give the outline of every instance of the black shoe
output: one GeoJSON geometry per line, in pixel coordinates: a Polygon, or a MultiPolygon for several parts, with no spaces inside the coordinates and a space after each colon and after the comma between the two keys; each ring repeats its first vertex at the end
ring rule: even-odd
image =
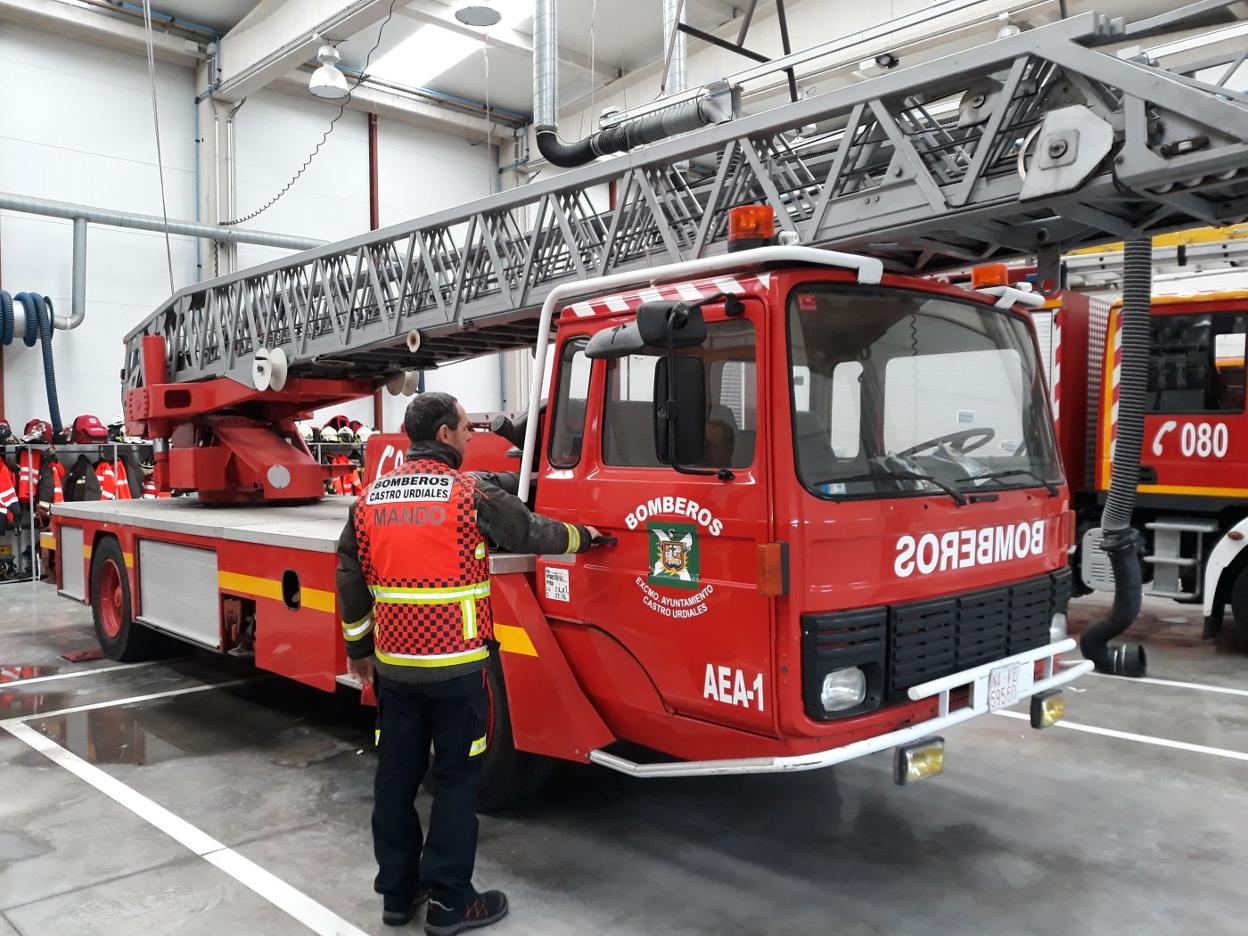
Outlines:
{"type": "Polygon", "coordinates": [[[418,909],[428,901],[430,894],[429,889],[421,888],[406,908],[392,909],[392,904],[390,900],[385,901],[383,912],[383,923],[388,926],[402,926],[408,924],[414,917],[418,909]]]}
{"type": "Polygon", "coordinates": [[[425,929],[428,936],[453,936],[466,930],[487,926],[500,920],[508,914],[508,900],[502,891],[493,890],[478,895],[465,907],[451,908],[435,899],[430,899],[426,916],[425,929]]]}

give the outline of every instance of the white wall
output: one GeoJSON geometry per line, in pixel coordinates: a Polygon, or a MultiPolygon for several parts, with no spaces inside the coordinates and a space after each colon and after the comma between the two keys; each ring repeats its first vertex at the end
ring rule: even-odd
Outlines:
{"type": "MultiPolygon", "coordinates": [[[[5,23],[0,31],[0,191],[159,215],[161,210],[146,63],[144,59],[5,23]]],[[[72,332],[57,332],[53,342],[62,417],[67,422],[87,411],[107,420],[121,412],[119,375],[123,335],[170,294],[163,234],[92,226],[88,233],[87,314],[83,326],[72,332]]],[[[12,294],[26,289],[52,297],[58,311],[69,312],[73,223],[4,211],[0,216],[3,287],[12,294]]],[[[158,85],[169,214],[181,218],[194,217],[193,78],[191,70],[158,63],[158,85]]],[[[5,415],[17,429],[31,418],[48,416],[40,353],[19,343],[4,350],[5,415]]],[[[194,240],[173,237],[174,276],[180,285],[194,278],[194,240]]]]}
{"type": "MultiPolygon", "coordinates": [[[[145,57],[108,50],[4,22],[0,28],[0,191],[159,215],[161,211],[145,57]]],[[[119,375],[123,335],[169,296],[164,240],[160,234],[92,226],[88,234],[87,316],[79,330],[55,333],[54,345],[63,420],[88,412],[107,420],[121,412],[119,375]]],[[[495,163],[483,144],[382,119],[379,125],[379,180],[383,226],[488,195],[495,163]]],[[[363,113],[346,111],[313,163],[288,194],[248,226],[330,240],[342,239],[369,229],[367,119],[363,113]]],[[[244,215],[268,200],[289,178],[319,140],[336,109],[295,95],[264,91],[251,96],[236,117],[237,210],[244,215]]],[[[29,289],[50,296],[59,311],[70,311],[71,222],[0,211],[0,277],[10,294],[29,289]]],[[[169,217],[192,220],[196,215],[194,74],[190,69],[158,63],[158,86],[169,217]]],[[[33,417],[48,417],[40,353],[19,343],[3,350],[6,417],[18,428],[33,417]]],[[[428,386],[460,395],[469,410],[495,410],[501,404],[497,361],[490,357],[429,374],[428,386]]],[[[196,280],[195,239],[173,237],[174,280],[179,288],[196,280]]],[[[251,245],[238,246],[240,268],[289,254],[285,251],[251,245]]],[[[406,398],[385,397],[384,427],[398,430],[406,398]]],[[[372,402],[366,399],[341,409],[368,424],[373,423],[372,402]]],[[[202,257],[204,279],[213,276],[211,251],[202,257]]]]}

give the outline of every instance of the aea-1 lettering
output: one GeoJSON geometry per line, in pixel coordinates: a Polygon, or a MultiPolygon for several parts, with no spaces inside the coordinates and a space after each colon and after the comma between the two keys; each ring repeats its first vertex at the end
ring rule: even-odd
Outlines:
{"type": "Polygon", "coordinates": [[[703,697],[724,704],[747,708],[752,708],[756,705],[759,712],[765,711],[764,694],[764,679],[761,673],[755,675],[752,681],[748,681],[744,671],[726,666],[706,663],[703,697]]]}

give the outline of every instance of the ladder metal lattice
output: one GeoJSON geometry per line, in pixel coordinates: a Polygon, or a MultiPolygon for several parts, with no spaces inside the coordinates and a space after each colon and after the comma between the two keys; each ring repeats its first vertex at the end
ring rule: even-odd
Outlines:
{"type": "Polygon", "coordinates": [[[1090,13],[727,123],[498,195],[180,290],[127,336],[124,388],[141,385],[141,338],[164,335],[175,382],[227,375],[248,383],[254,351],[282,347],[295,375],[378,377],[534,341],[539,308],[548,290],[563,282],[719,253],[725,249],[728,208],[759,201],[774,207],[780,226],[807,244],[873,254],[893,269],[917,273],[1028,254],[1059,244],[1066,249],[1198,225],[1229,224],[1248,216],[1248,96],[1097,50],[1121,32],[1121,23],[1090,13]],[[616,209],[597,211],[590,191],[617,182],[616,209]],[[409,352],[405,338],[415,328],[423,339],[418,353],[409,352]],[[1082,172],[1069,164],[1091,153],[1095,161],[1082,172]]]}

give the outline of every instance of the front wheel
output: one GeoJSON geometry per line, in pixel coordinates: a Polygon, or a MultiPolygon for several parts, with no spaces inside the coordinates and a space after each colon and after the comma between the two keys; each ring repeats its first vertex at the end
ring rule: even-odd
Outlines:
{"type": "Polygon", "coordinates": [[[109,658],[121,662],[134,662],[148,657],[154,653],[157,637],[153,632],[134,621],[129,581],[122,550],[116,538],[108,537],[101,540],[94,549],[91,568],[91,596],[95,634],[101,647],[109,658]]]}
{"type": "Polygon", "coordinates": [[[487,748],[483,756],[478,802],[482,811],[500,810],[519,804],[536,793],[550,775],[555,762],[553,758],[516,750],[499,651],[493,649],[484,675],[487,704],[486,728],[487,748]]]}

